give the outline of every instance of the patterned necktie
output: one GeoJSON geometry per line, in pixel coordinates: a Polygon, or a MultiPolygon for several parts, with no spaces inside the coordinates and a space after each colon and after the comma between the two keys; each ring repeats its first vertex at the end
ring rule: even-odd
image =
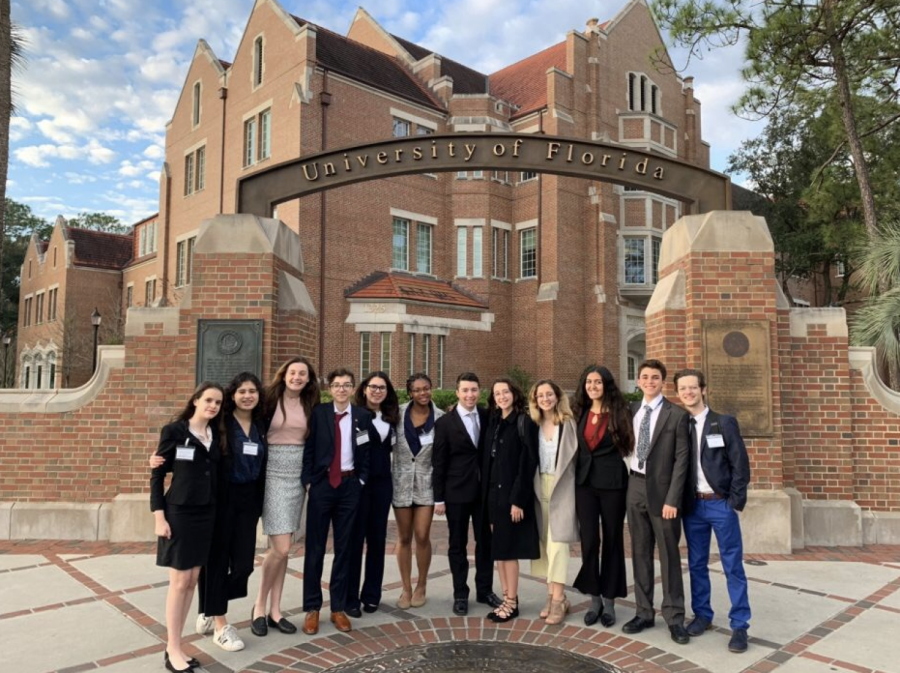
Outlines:
{"type": "Polygon", "coordinates": [[[477,447],[480,433],[478,413],[474,411],[469,413],[470,418],[472,423],[472,438],[473,444],[477,447]]]}
{"type": "Polygon", "coordinates": [[[639,435],[637,448],[638,466],[642,471],[645,467],[645,462],[649,453],[650,445],[650,430],[652,409],[648,404],[643,407],[644,412],[639,431],[639,435]]]}
{"type": "Polygon", "coordinates": [[[341,478],[342,439],[340,423],[341,419],[346,416],[348,412],[335,413],[335,433],[334,454],[329,471],[329,483],[333,489],[341,485],[342,476],[341,478]]]}

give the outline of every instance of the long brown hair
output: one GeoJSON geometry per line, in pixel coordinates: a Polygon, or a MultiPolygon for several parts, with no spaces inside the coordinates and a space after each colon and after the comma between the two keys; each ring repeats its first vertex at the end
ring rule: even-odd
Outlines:
{"type": "Polygon", "coordinates": [[[271,420],[275,414],[276,406],[280,407],[282,414],[286,416],[283,398],[286,389],[285,378],[287,371],[291,365],[299,363],[304,364],[308,371],[308,382],[300,392],[300,400],[308,424],[314,406],[319,402],[320,394],[318,379],[312,363],[306,358],[302,356],[295,356],[280,366],[273,376],[271,383],[265,390],[266,412],[267,419],[271,420]]]}
{"type": "Polygon", "coordinates": [[[542,411],[537,402],[537,394],[538,388],[544,385],[550,386],[557,398],[557,402],[550,414],[555,425],[561,425],[574,417],[570,407],[568,397],[555,382],[549,379],[543,379],[534,384],[530,390],[528,398],[530,416],[534,422],[540,425],[542,421],[542,411]]]}
{"type": "Polygon", "coordinates": [[[208,425],[215,431],[214,437],[218,439],[220,448],[223,452],[227,452],[227,446],[221,424],[225,401],[225,392],[222,386],[216,382],[204,381],[197,386],[182,411],[173,418],[173,421],[189,422],[196,410],[195,402],[199,401],[207,390],[212,389],[218,390],[222,395],[222,404],[217,415],[209,421],[208,425]]]}
{"type": "Polygon", "coordinates": [[[623,457],[630,455],[634,445],[634,436],[631,411],[610,370],[602,365],[590,365],[584,371],[581,376],[578,387],[575,392],[575,412],[580,422],[592,407],[592,401],[586,393],[586,378],[591,373],[596,373],[601,377],[603,388],[603,395],[601,399],[601,409],[609,414],[609,425],[616,448],[623,457]]]}

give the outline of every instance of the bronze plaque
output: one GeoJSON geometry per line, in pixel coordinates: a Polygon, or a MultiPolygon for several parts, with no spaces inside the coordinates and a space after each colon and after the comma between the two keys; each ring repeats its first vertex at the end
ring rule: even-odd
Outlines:
{"type": "Polygon", "coordinates": [[[702,320],[702,362],[707,381],[708,404],[714,411],[737,416],[743,436],[768,436],[774,433],[771,385],[770,330],[769,322],[764,320],[702,320]]]}
{"type": "Polygon", "coordinates": [[[247,371],[254,373],[259,377],[262,373],[262,340],[263,320],[206,320],[200,319],[198,323],[196,378],[197,384],[203,381],[211,381],[226,386],[235,375],[247,371]]]}

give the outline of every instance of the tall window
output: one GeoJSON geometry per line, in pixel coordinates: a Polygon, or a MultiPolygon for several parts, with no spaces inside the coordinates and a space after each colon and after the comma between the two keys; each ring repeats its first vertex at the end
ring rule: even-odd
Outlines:
{"type": "Polygon", "coordinates": [[[381,346],[380,369],[390,376],[391,369],[391,332],[383,332],[381,335],[381,346]]]}
{"type": "Polygon", "coordinates": [[[31,318],[32,306],[33,298],[29,297],[24,300],[24,316],[23,323],[25,327],[31,326],[31,318]]]}
{"type": "Polygon", "coordinates": [[[520,278],[537,278],[537,243],[536,228],[530,228],[520,231],[520,278]]]}
{"type": "Polygon", "coordinates": [[[426,334],[422,336],[423,348],[422,354],[423,358],[423,371],[425,374],[430,376],[431,371],[430,366],[431,344],[431,335],[426,334]]]}
{"type": "Polygon", "coordinates": [[[257,120],[254,116],[244,122],[244,167],[252,165],[256,162],[257,150],[257,120]]]}
{"type": "Polygon", "coordinates": [[[151,306],[155,300],[156,294],[156,279],[152,278],[145,281],[145,306],[151,306]]]}
{"type": "Polygon", "coordinates": [[[143,256],[157,252],[157,242],[156,238],[157,226],[157,222],[154,221],[141,226],[138,233],[139,241],[139,256],[143,256]]]}
{"type": "Polygon", "coordinates": [[[427,224],[417,223],[416,232],[416,271],[420,273],[432,274],[432,226],[427,224]]]}
{"type": "Polygon", "coordinates": [[[437,339],[437,386],[443,389],[444,369],[445,341],[445,336],[439,335],[437,339]]]}
{"type": "Polygon", "coordinates": [[[408,341],[408,364],[407,373],[410,377],[415,371],[415,360],[416,338],[416,334],[410,333],[408,341]]]}
{"type": "Polygon", "coordinates": [[[510,232],[506,230],[495,227],[492,230],[492,277],[500,279],[508,279],[508,260],[509,240],[510,232]]]}
{"type": "Polygon", "coordinates": [[[40,292],[35,294],[35,324],[40,324],[43,322],[44,292],[40,292]]]}
{"type": "Polygon", "coordinates": [[[472,276],[478,278],[483,277],[483,227],[474,227],[472,233],[472,276]]]}
{"type": "Polygon", "coordinates": [[[259,36],[254,41],[253,64],[253,86],[256,87],[262,84],[263,78],[264,48],[263,37],[259,36]]]}
{"type": "Polygon", "coordinates": [[[645,284],[645,239],[642,237],[625,237],[624,242],[625,246],[624,251],[624,279],[626,284],[645,284]]]}
{"type": "Polygon", "coordinates": [[[393,137],[405,137],[410,135],[411,126],[410,122],[402,119],[393,118],[393,129],[392,131],[393,137]]]}
{"type": "Polygon", "coordinates": [[[126,308],[129,308],[133,306],[134,298],[134,288],[133,284],[129,284],[126,289],[126,308]]]}
{"type": "Polygon", "coordinates": [[[370,367],[371,353],[371,333],[365,332],[360,334],[360,364],[359,368],[360,376],[365,376],[370,367]]]}
{"type": "Polygon", "coordinates": [[[627,96],[628,110],[632,111],[649,112],[656,114],[660,114],[660,89],[645,74],[630,72],[627,77],[627,96]]]}
{"type": "Polygon", "coordinates": [[[55,354],[51,353],[48,357],[48,364],[49,372],[47,382],[47,388],[54,388],[56,385],[56,358],[55,354]]]}
{"type": "Polygon", "coordinates": [[[48,321],[55,321],[57,316],[58,288],[53,288],[49,290],[48,305],[48,321]]]}
{"type": "Polygon", "coordinates": [[[192,237],[178,242],[176,248],[176,287],[182,287],[191,283],[193,247],[197,237],[192,237]]]}
{"type": "Polygon", "coordinates": [[[651,237],[650,241],[651,245],[651,279],[654,284],[658,282],[659,278],[658,276],[659,272],[659,261],[661,249],[661,239],[656,237],[651,237]]]}
{"type": "Polygon", "coordinates": [[[243,167],[251,166],[260,161],[270,158],[271,154],[271,108],[267,109],[244,120],[243,145],[243,167]]]}
{"type": "Polygon", "coordinates": [[[393,222],[392,251],[392,268],[405,271],[409,269],[409,220],[394,217],[393,222]]]}
{"type": "Polygon", "coordinates": [[[459,277],[465,277],[467,272],[467,238],[468,232],[466,227],[457,227],[457,271],[456,275],[459,277]]]}
{"type": "Polygon", "coordinates": [[[43,386],[43,381],[42,377],[43,371],[43,366],[40,364],[38,364],[36,370],[37,373],[36,378],[36,389],[41,389],[43,386]]]}
{"type": "Polygon", "coordinates": [[[271,157],[271,108],[260,113],[259,118],[260,131],[259,146],[259,159],[262,160],[271,157]]]}
{"type": "Polygon", "coordinates": [[[192,125],[195,127],[200,124],[200,118],[201,108],[200,104],[201,98],[201,84],[199,81],[194,84],[193,89],[192,114],[192,125]]]}
{"type": "Polygon", "coordinates": [[[185,158],[185,175],[184,192],[185,196],[201,190],[205,187],[205,145],[186,155],[185,158]]]}

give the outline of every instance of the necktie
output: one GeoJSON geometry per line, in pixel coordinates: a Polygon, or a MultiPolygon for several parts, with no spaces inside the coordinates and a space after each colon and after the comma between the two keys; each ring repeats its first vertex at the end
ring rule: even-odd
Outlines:
{"type": "Polygon", "coordinates": [[[334,454],[329,471],[329,483],[333,489],[341,485],[341,469],[342,439],[340,422],[349,412],[335,413],[335,431],[334,454]]]}
{"type": "Polygon", "coordinates": [[[697,420],[692,416],[689,420],[689,435],[691,446],[691,452],[693,465],[697,465],[699,454],[699,447],[697,439],[697,420]]]}
{"type": "Polygon", "coordinates": [[[480,432],[478,417],[478,413],[473,411],[469,413],[470,418],[472,423],[472,439],[473,443],[477,448],[480,432]]]}
{"type": "Polygon", "coordinates": [[[639,430],[639,435],[637,448],[638,466],[640,469],[644,469],[646,459],[649,453],[650,445],[650,430],[652,409],[648,404],[643,407],[644,413],[639,430]]]}

